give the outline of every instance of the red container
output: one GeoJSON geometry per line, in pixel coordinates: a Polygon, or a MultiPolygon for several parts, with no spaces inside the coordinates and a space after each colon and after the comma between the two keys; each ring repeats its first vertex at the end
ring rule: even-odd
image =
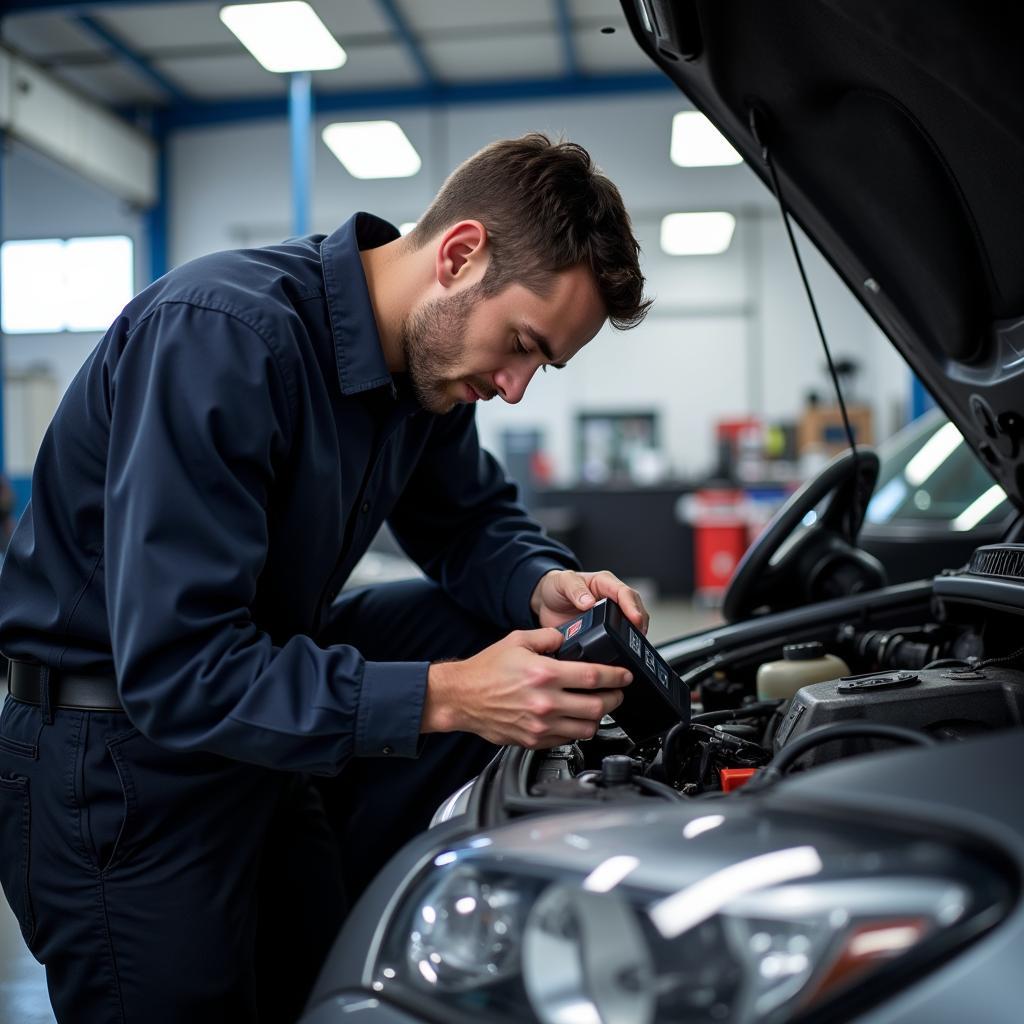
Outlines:
{"type": "Polygon", "coordinates": [[[719,604],[735,568],[747,548],[747,525],[744,506],[744,494],[741,490],[719,489],[698,491],[693,506],[695,596],[704,603],[719,604]]]}

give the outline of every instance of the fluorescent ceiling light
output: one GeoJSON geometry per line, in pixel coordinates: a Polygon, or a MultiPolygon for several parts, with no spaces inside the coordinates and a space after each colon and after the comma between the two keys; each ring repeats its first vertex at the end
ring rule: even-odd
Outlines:
{"type": "Polygon", "coordinates": [[[674,939],[712,917],[734,900],[762,889],[819,873],[824,866],[814,846],[803,846],[775,851],[742,861],[719,870],[697,882],[656,902],[648,911],[651,921],[665,938],[674,939]]]}
{"type": "Polygon", "coordinates": [[[326,126],[321,134],[324,142],[352,176],[361,179],[407,177],[417,174],[421,167],[420,157],[398,124],[392,121],[369,121],[365,122],[338,122],[326,126]]]}
{"type": "Polygon", "coordinates": [[[971,504],[952,521],[951,525],[952,531],[965,532],[971,530],[1006,499],[1005,491],[998,485],[993,485],[971,504]]]}
{"type": "Polygon", "coordinates": [[[230,5],[220,9],[220,18],[265,69],[278,73],[336,69],[344,65],[348,56],[308,3],[298,0],[279,2],[230,5]]]}
{"type": "Polygon", "coordinates": [[[931,477],[934,473],[947,459],[957,447],[963,443],[963,438],[953,423],[949,422],[936,431],[908,463],[903,472],[910,486],[919,487],[931,477]]]}
{"type": "Polygon", "coordinates": [[[673,119],[670,152],[671,161],[678,166],[686,167],[735,165],[742,162],[742,157],[712,124],[704,114],[697,111],[684,111],[674,115],[673,119]]]}
{"type": "Polygon", "coordinates": [[[635,856],[623,855],[609,857],[592,870],[582,883],[582,888],[595,892],[609,892],[614,888],[636,869],[640,862],[635,856]]]}
{"type": "Polygon", "coordinates": [[[735,217],[727,212],[707,212],[703,213],[673,213],[664,217],[661,223],[661,248],[667,255],[706,255],[719,254],[728,250],[735,228],[735,217]]]}

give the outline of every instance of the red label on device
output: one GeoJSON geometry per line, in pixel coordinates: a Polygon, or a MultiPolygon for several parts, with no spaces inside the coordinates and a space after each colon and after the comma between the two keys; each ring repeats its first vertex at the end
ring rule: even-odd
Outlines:
{"type": "Polygon", "coordinates": [[[570,638],[578,632],[582,626],[584,620],[580,619],[571,624],[567,629],[565,635],[566,639],[570,638]]]}

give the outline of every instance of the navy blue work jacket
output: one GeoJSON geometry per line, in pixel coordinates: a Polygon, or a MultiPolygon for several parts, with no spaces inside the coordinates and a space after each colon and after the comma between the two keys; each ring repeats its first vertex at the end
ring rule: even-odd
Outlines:
{"type": "Polygon", "coordinates": [[[385,519],[405,551],[461,605],[507,629],[534,626],[528,599],[543,572],[576,565],[570,553],[543,535],[495,460],[479,446],[472,405],[440,416],[426,412],[386,367],[358,251],[397,238],[394,226],[359,213],[330,236],[310,236],[268,248],[217,253],[182,266],[141,292],[124,310],[73,381],[47,432],[34,468],[32,499],[14,534],[0,577],[0,648],[10,657],[35,660],[66,671],[115,673],[127,715],[142,732],[167,749],[208,751],[275,768],[333,773],[352,755],[416,755],[428,664],[365,661],[355,646],[319,647],[315,640],[331,602],[385,519]]]}

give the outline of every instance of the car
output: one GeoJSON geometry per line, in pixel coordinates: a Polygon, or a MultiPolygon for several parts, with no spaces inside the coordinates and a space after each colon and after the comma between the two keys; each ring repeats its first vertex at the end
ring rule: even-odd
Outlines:
{"type": "Polygon", "coordinates": [[[975,548],[1002,540],[1018,512],[964,440],[960,430],[938,409],[931,409],[879,446],[881,466],[878,480],[857,543],[883,563],[889,583],[907,582],[967,563],[975,548]]]}
{"type": "MultiPolygon", "coordinates": [[[[861,526],[884,523],[902,466],[876,490],[880,463],[874,451],[850,447],[789,498],[739,564],[723,603],[724,624],[641,651],[627,701],[590,741],[540,752],[509,747],[438,809],[432,826],[387,863],[351,912],[310,997],[304,1023],[673,1024],[684,1022],[1009,1022],[1021,1019],[1024,855],[1024,647],[1024,387],[1024,134],[1019,112],[1021,12],[1017,5],[803,0],[771,5],[722,0],[622,0],[637,44],[723,132],[841,275],[924,384],[988,477],[971,528],[1006,500],[1003,535],[935,572],[923,551],[921,578],[892,585],[882,555],[858,545],[861,526]],[[684,704],[660,693],[662,665],[684,704]],[[642,699],[658,720],[621,712],[642,699]]],[[[606,648],[629,662],[629,644],[606,648]]]]}

